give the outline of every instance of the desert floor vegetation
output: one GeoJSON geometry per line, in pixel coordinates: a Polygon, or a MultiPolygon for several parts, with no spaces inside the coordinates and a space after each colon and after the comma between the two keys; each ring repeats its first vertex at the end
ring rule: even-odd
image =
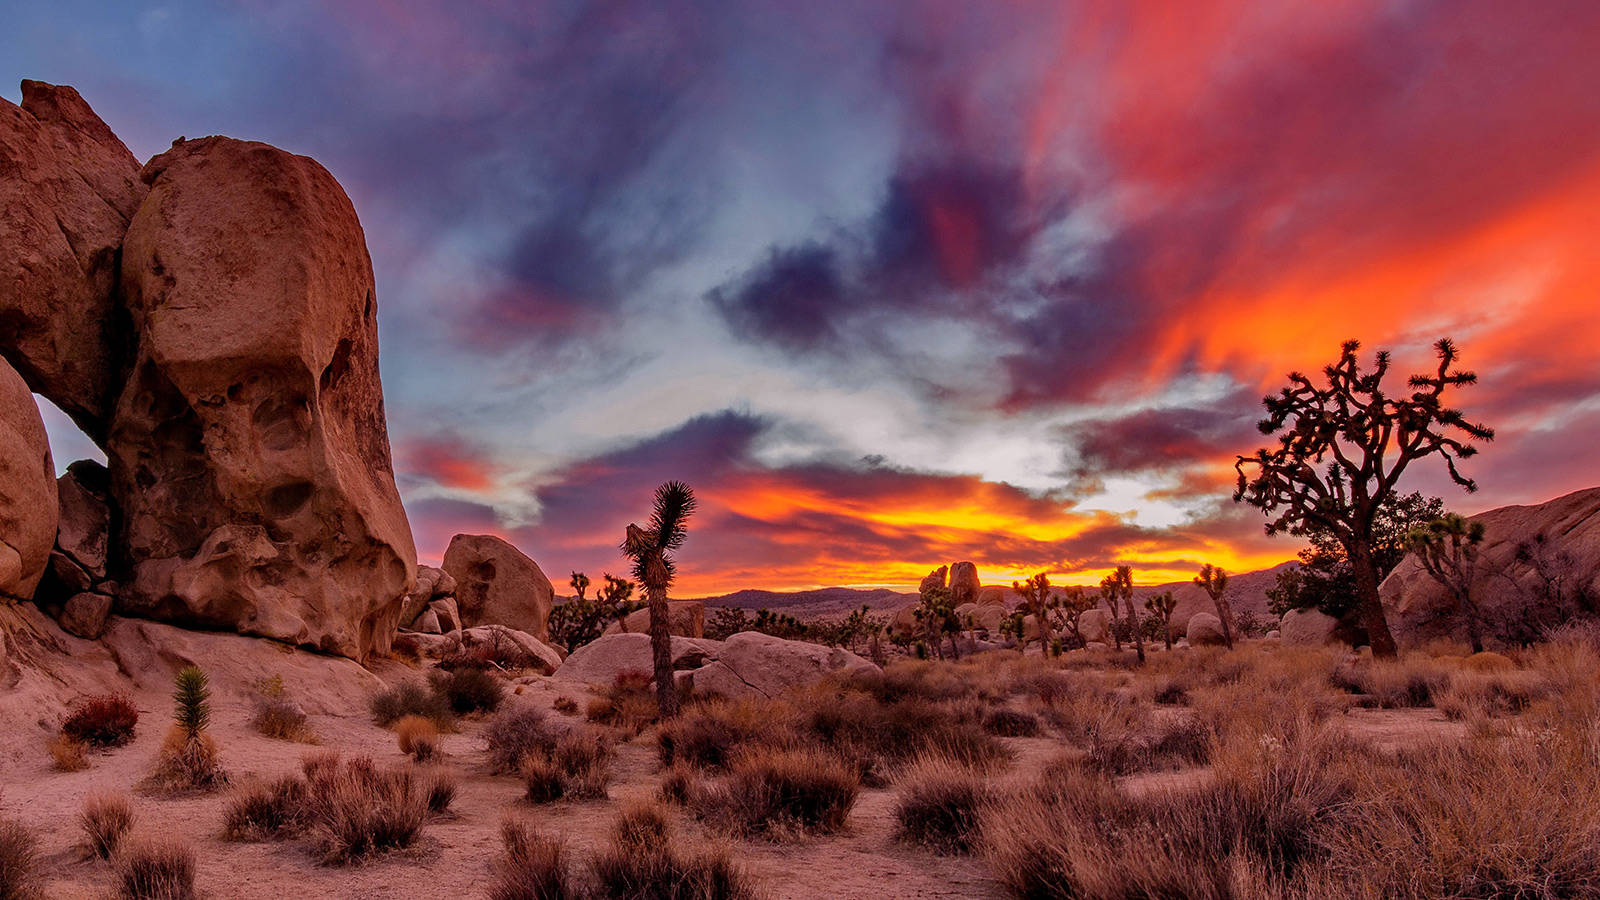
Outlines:
{"type": "MultiPolygon", "coordinates": [[[[1141,667],[1130,651],[1078,650],[1056,658],[999,650],[952,661],[895,661],[874,677],[832,680],[780,697],[733,701],[689,696],[680,716],[659,722],[649,687],[627,679],[592,692],[607,713],[594,722],[557,711],[572,688],[478,668],[502,688],[498,709],[457,714],[445,694],[403,662],[383,674],[390,687],[370,705],[358,697],[342,715],[307,716],[323,744],[311,749],[257,729],[259,689],[211,695],[204,722],[175,714],[171,737],[143,728],[122,748],[78,742],[92,763],[88,772],[61,771],[38,744],[33,780],[9,785],[0,806],[5,878],[29,867],[44,896],[122,891],[123,872],[137,884],[185,880],[183,859],[149,850],[151,838],[192,850],[192,889],[205,895],[377,894],[398,883],[427,884],[429,892],[504,898],[827,896],[1312,898],[1569,897],[1600,895],[1600,811],[1590,789],[1600,775],[1600,649],[1577,637],[1487,656],[1442,643],[1383,662],[1341,649],[1291,648],[1249,639],[1234,648],[1154,649],[1141,667]],[[228,780],[207,791],[134,793],[164,741],[174,753],[206,743],[227,744],[228,780]]],[[[138,706],[158,710],[167,700],[153,692],[138,706]]]]}

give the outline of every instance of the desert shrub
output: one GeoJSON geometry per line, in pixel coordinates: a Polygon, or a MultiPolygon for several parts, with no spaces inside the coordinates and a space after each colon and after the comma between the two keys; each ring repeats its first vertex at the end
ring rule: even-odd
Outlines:
{"type": "Polygon", "coordinates": [[[419,763],[424,763],[433,759],[439,753],[439,732],[437,726],[429,719],[414,715],[408,715],[397,721],[394,727],[399,749],[419,763]]]}
{"type": "Polygon", "coordinates": [[[1114,775],[1124,775],[1164,768],[1174,768],[1203,763],[1209,758],[1211,737],[1209,730],[1194,716],[1149,715],[1131,721],[1120,717],[1108,717],[1091,737],[1086,762],[1094,769],[1114,775]]]}
{"type": "Polygon", "coordinates": [[[143,841],[126,848],[117,855],[116,864],[119,895],[124,900],[192,900],[197,896],[195,888],[196,859],[194,852],[188,845],[171,841],[161,842],[143,841]]]}
{"type": "Polygon", "coordinates": [[[61,725],[60,732],[83,743],[96,747],[120,747],[133,739],[139,712],[129,698],[123,695],[108,694],[88,698],[75,705],[61,725]]]}
{"type": "Polygon", "coordinates": [[[164,793],[213,790],[227,782],[227,776],[221,765],[217,745],[207,733],[191,734],[181,725],[174,725],[168,732],[158,753],[154,771],[144,784],[149,789],[164,793]]]}
{"type": "Polygon", "coordinates": [[[1548,695],[1552,689],[1550,683],[1539,673],[1519,670],[1501,671],[1459,671],[1451,677],[1447,686],[1438,690],[1434,697],[1434,705],[1449,719],[1458,721],[1478,717],[1490,718],[1513,715],[1523,712],[1536,701],[1548,695]]]}
{"type": "Polygon", "coordinates": [[[52,765],[56,770],[64,772],[79,771],[88,768],[87,745],[83,742],[66,734],[62,733],[56,735],[50,742],[47,748],[52,760],[52,765]]]}
{"type": "Polygon", "coordinates": [[[392,639],[390,654],[392,658],[413,662],[420,660],[422,648],[421,640],[412,635],[406,634],[398,634],[392,639]]]}
{"type": "Polygon", "coordinates": [[[814,749],[762,748],[739,756],[727,780],[698,792],[695,801],[696,813],[719,827],[738,834],[778,836],[789,832],[834,833],[843,827],[860,791],[859,773],[833,755],[814,749]]]}
{"type": "Polygon", "coordinates": [[[468,648],[459,646],[439,660],[438,668],[448,671],[466,669],[511,671],[541,665],[540,661],[507,636],[500,627],[491,627],[487,638],[468,648]]]}
{"type": "Polygon", "coordinates": [[[369,706],[376,724],[387,727],[407,715],[417,715],[431,720],[443,731],[453,728],[454,718],[447,700],[420,682],[413,680],[403,682],[374,694],[370,701],[369,706]]]}
{"type": "Polygon", "coordinates": [[[40,896],[39,887],[44,879],[40,870],[36,838],[26,828],[10,820],[0,820],[0,900],[34,900],[40,896]]]}
{"type": "Polygon", "coordinates": [[[932,752],[946,753],[974,765],[992,765],[1010,758],[1010,752],[1001,741],[976,722],[962,717],[949,705],[914,698],[885,702],[863,692],[848,691],[829,697],[816,699],[803,721],[805,728],[826,747],[855,763],[867,784],[882,785],[893,768],[917,755],[932,752]]]}
{"type": "Polygon", "coordinates": [[[621,814],[608,843],[592,860],[590,868],[598,885],[600,896],[636,900],[732,900],[754,896],[749,877],[735,864],[726,848],[696,846],[685,848],[658,809],[648,806],[629,808],[621,814]]]}
{"type": "Polygon", "coordinates": [[[410,772],[405,770],[378,771],[367,760],[352,761],[325,785],[317,785],[312,794],[316,808],[315,845],[323,862],[341,864],[373,855],[410,846],[421,832],[427,809],[427,797],[410,772]]]}
{"type": "Polygon", "coordinates": [[[258,733],[271,738],[307,743],[317,743],[316,737],[309,728],[307,715],[302,708],[289,697],[281,676],[276,674],[256,682],[255,712],[252,725],[258,733]]]}
{"type": "Polygon", "coordinates": [[[991,799],[991,792],[980,774],[945,757],[936,756],[915,761],[899,779],[900,793],[894,812],[898,839],[924,846],[941,853],[967,853],[975,847],[981,823],[981,810],[991,799]]]}
{"type": "Polygon", "coordinates": [[[437,815],[448,811],[454,800],[458,790],[458,782],[455,776],[443,768],[434,768],[424,775],[422,786],[428,812],[437,815]]]}
{"type": "Polygon", "coordinates": [[[670,766],[664,771],[659,788],[658,795],[664,802],[680,805],[688,805],[695,795],[701,782],[701,774],[687,764],[679,762],[670,766]]]}
{"type": "Polygon", "coordinates": [[[565,715],[575,715],[578,711],[578,705],[576,701],[570,697],[564,696],[558,696],[553,702],[553,708],[557,711],[565,715]]]}
{"type": "Polygon", "coordinates": [[[555,734],[546,722],[542,711],[527,703],[519,703],[500,710],[490,721],[484,733],[492,771],[498,774],[517,772],[524,757],[537,752],[550,750],[555,744],[555,734]]]}
{"type": "Polygon", "coordinates": [[[1349,693],[1364,695],[1370,699],[1371,704],[1384,709],[1425,707],[1432,706],[1435,693],[1448,685],[1451,676],[1427,659],[1415,655],[1399,661],[1363,661],[1340,667],[1332,676],[1333,684],[1349,693]]]}
{"type": "Polygon", "coordinates": [[[643,672],[623,671],[618,674],[610,685],[605,686],[602,695],[591,700],[584,714],[589,721],[624,728],[637,734],[660,717],[658,703],[652,684],[652,674],[643,672]]]}
{"type": "Polygon", "coordinates": [[[434,671],[429,678],[433,689],[454,713],[461,715],[478,712],[491,712],[499,707],[505,692],[504,683],[483,668],[466,667],[448,671],[434,671]]]}
{"type": "Polygon", "coordinates": [[[325,783],[331,779],[339,770],[341,763],[341,756],[338,751],[329,750],[310,753],[303,755],[301,759],[301,769],[308,783],[315,785],[325,783]]]}
{"type": "Polygon", "coordinates": [[[990,710],[982,719],[982,728],[988,733],[1005,737],[1031,737],[1037,735],[1039,728],[1038,718],[1031,713],[1005,708],[990,710]]]}
{"type": "Polygon", "coordinates": [[[528,802],[538,804],[554,802],[563,798],[565,794],[565,783],[561,769],[547,752],[533,752],[523,758],[520,771],[526,786],[525,797],[528,802]]]}
{"type": "Polygon", "coordinates": [[[258,841],[297,833],[307,825],[310,811],[307,783],[295,775],[287,775],[270,782],[253,782],[244,786],[237,792],[225,811],[223,833],[225,839],[237,841],[258,841]]]}
{"type": "Polygon", "coordinates": [[[87,798],[78,818],[85,835],[86,843],[92,854],[101,859],[110,858],[133,823],[133,811],[127,798],[123,795],[97,792],[87,798]]]}
{"type": "Polygon", "coordinates": [[[586,728],[567,732],[559,736],[548,749],[536,749],[523,757],[522,774],[527,786],[527,800],[536,803],[550,802],[560,799],[603,799],[610,776],[610,762],[613,752],[609,741],[598,730],[586,728]]]}
{"type": "Polygon", "coordinates": [[[657,731],[658,752],[662,763],[669,766],[681,762],[705,768],[726,769],[740,748],[752,745],[786,745],[795,741],[791,726],[792,710],[780,702],[743,700],[735,702],[713,701],[690,707],[678,717],[661,725],[657,731]]]}
{"type": "Polygon", "coordinates": [[[542,835],[520,821],[509,819],[502,824],[501,831],[504,853],[494,866],[495,878],[490,890],[490,900],[581,900],[587,892],[573,877],[566,861],[565,845],[559,840],[542,835]]]}

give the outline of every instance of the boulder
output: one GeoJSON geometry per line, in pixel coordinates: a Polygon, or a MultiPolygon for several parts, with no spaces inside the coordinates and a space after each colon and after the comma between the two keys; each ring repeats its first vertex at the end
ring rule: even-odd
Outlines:
{"type": "Polygon", "coordinates": [[[33,396],[17,372],[0,359],[0,599],[31,599],[50,561],[58,523],[59,513],[54,466],[44,425],[33,396]]]}
{"type": "Polygon", "coordinates": [[[442,570],[424,565],[418,565],[416,579],[412,588],[407,594],[400,613],[399,622],[408,623],[413,621],[426,610],[434,599],[444,593],[439,590],[440,579],[446,575],[442,570]]]}
{"type": "Polygon", "coordinates": [[[946,582],[948,566],[939,566],[922,579],[919,585],[919,594],[925,594],[934,589],[943,588],[947,586],[946,582]]]}
{"type": "Polygon", "coordinates": [[[104,631],[112,608],[113,599],[107,595],[96,593],[78,593],[67,600],[57,621],[64,630],[76,636],[89,640],[98,639],[104,631]]]}
{"type": "Polygon", "coordinates": [[[96,462],[81,460],[73,463],[57,481],[57,492],[60,510],[60,519],[56,543],[57,550],[69,557],[97,582],[107,578],[107,555],[110,525],[110,511],[108,495],[109,473],[96,462]]]}
{"type": "Polygon", "coordinates": [[[214,137],[177,143],[145,166],[140,176],[152,187],[131,222],[123,245],[120,286],[137,349],[107,437],[113,498],[122,518],[120,554],[134,563],[119,608],[135,615],[268,637],[355,658],[387,650],[415,572],[415,549],[394,482],[379,379],[375,297],[370,260],[356,212],[336,180],[317,162],[259,143],[214,137]]]}
{"type": "Polygon", "coordinates": [[[1108,610],[1101,608],[1092,608],[1081,613],[1078,622],[1079,632],[1086,643],[1104,643],[1109,640],[1111,632],[1111,618],[1108,610]]]}
{"type": "Polygon", "coordinates": [[[916,612],[919,607],[919,603],[912,603],[899,608],[893,615],[888,626],[890,633],[902,635],[910,635],[916,630],[917,626],[916,612]]]}
{"type": "Polygon", "coordinates": [[[775,697],[789,690],[814,684],[829,675],[847,676],[882,672],[879,667],[849,651],[803,642],[786,640],[758,632],[739,632],[725,641],[715,659],[695,672],[693,686],[697,693],[727,697],[733,699],[744,697],[775,697]]]}
{"type": "Polygon", "coordinates": [[[975,564],[971,562],[958,562],[951,566],[949,574],[949,587],[954,604],[958,606],[970,602],[978,602],[980,585],[975,564]]]}
{"type": "MultiPolygon", "coordinates": [[[[1600,600],[1600,488],[1589,488],[1537,505],[1500,507],[1470,518],[1483,525],[1485,530],[1469,590],[1482,613],[1484,636],[1514,643],[1540,637],[1545,629],[1557,626],[1577,611],[1600,600]]],[[[1385,580],[1379,590],[1394,638],[1405,646],[1415,646],[1438,637],[1465,642],[1468,627],[1445,589],[1432,578],[1414,556],[1407,556],[1385,580]]]]}
{"type": "Polygon", "coordinates": [[[544,674],[552,674],[562,663],[562,658],[556,650],[530,634],[498,624],[490,624],[463,629],[460,634],[461,647],[469,651],[496,644],[501,645],[502,654],[507,646],[515,648],[514,666],[522,668],[537,668],[544,674]]]}
{"type": "Polygon", "coordinates": [[[1336,633],[1339,623],[1337,619],[1315,609],[1297,609],[1286,612],[1283,616],[1278,630],[1281,643],[1291,646],[1323,646],[1337,642],[1336,633]]]}
{"type": "Polygon", "coordinates": [[[456,631],[462,628],[457,602],[453,597],[444,597],[429,604],[428,611],[434,614],[442,630],[446,632],[456,631]]]}
{"type": "Polygon", "coordinates": [[[438,616],[431,609],[425,611],[414,620],[411,626],[413,630],[427,634],[441,634],[443,630],[438,616]]]}
{"type": "Polygon", "coordinates": [[[1277,629],[1273,629],[1268,631],[1264,636],[1263,640],[1272,641],[1279,641],[1281,638],[1281,631],[1277,629]]]}
{"type": "MultiPolygon", "coordinates": [[[[638,633],[622,633],[604,636],[572,652],[554,673],[555,680],[601,685],[612,684],[620,673],[631,671],[653,675],[654,667],[649,635],[638,633]]],[[[671,640],[674,670],[700,668],[706,661],[717,658],[723,648],[724,642],[673,636],[671,640]]]]}
{"type": "Polygon", "coordinates": [[[453,537],[444,556],[443,568],[456,582],[455,596],[463,625],[498,624],[526,632],[543,641],[548,638],[547,619],[555,598],[552,585],[537,564],[511,544],[496,536],[463,534],[453,537]]]}
{"type": "MultiPolygon", "coordinates": [[[[704,603],[697,600],[669,601],[668,627],[669,634],[685,637],[704,638],[705,610],[704,603]]],[[[648,607],[632,612],[618,622],[611,623],[605,630],[604,634],[629,633],[648,633],[649,621],[648,607]]]]}
{"type": "Polygon", "coordinates": [[[130,222],[148,191],[136,159],[72,88],[23,80],[21,107],[0,98],[0,249],[0,354],[10,361],[33,390],[51,399],[98,443],[105,438],[129,344],[114,298],[118,280],[118,254],[130,222]]]}
{"type": "Polygon", "coordinates": [[[991,585],[979,588],[974,602],[979,605],[990,605],[1005,608],[1012,597],[1016,596],[1014,588],[1009,586],[991,585]]]}
{"type": "Polygon", "coordinates": [[[969,617],[974,628],[986,631],[992,635],[998,635],[1002,624],[1008,616],[1005,607],[986,603],[969,603],[956,608],[955,612],[963,627],[967,627],[969,617]]]}
{"type": "Polygon", "coordinates": [[[1190,646],[1226,646],[1226,640],[1221,621],[1215,614],[1200,612],[1193,615],[1188,620],[1185,637],[1190,646]]]}

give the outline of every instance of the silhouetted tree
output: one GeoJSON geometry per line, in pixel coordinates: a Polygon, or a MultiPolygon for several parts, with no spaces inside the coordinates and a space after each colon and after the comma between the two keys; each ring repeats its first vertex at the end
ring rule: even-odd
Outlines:
{"type": "Polygon", "coordinates": [[[1194,583],[1206,591],[1213,603],[1222,625],[1226,646],[1231,649],[1234,645],[1234,619],[1230,605],[1225,596],[1229,579],[1227,573],[1221,568],[1208,563],[1204,565],[1199,575],[1195,576],[1194,583]]]}
{"type": "MultiPolygon", "coordinates": [[[[1039,639],[1042,651],[1048,655],[1052,646],[1053,637],[1048,612],[1054,605],[1050,584],[1047,573],[1041,572],[1023,582],[1013,581],[1013,589],[1022,599],[1021,610],[1023,614],[1035,616],[1039,633],[1039,639]]],[[[1019,646],[1023,645],[1019,638],[1019,646]]]]}
{"type": "MultiPolygon", "coordinates": [[[[1300,565],[1280,572],[1274,586],[1266,591],[1270,612],[1279,617],[1293,609],[1314,608],[1336,618],[1345,618],[1356,606],[1356,580],[1344,547],[1330,531],[1316,527],[1308,527],[1306,536],[1311,544],[1298,553],[1300,565]]],[[[1381,503],[1372,530],[1373,561],[1380,584],[1406,555],[1406,538],[1411,529],[1445,514],[1443,501],[1414,492],[1409,494],[1392,494],[1381,503]]]]}
{"type": "Polygon", "coordinates": [[[1064,588],[1061,594],[1055,602],[1055,611],[1074,639],[1076,648],[1086,646],[1080,629],[1081,614],[1097,606],[1097,598],[1090,596],[1084,587],[1075,585],[1064,588]]]}
{"type": "Polygon", "coordinates": [[[929,584],[920,591],[920,604],[914,611],[914,616],[919,626],[919,630],[930,643],[938,657],[944,659],[943,639],[946,634],[950,636],[953,657],[959,658],[957,636],[962,626],[955,612],[955,605],[952,593],[948,586],[929,584]]]}
{"type": "MultiPolygon", "coordinates": [[[[1145,654],[1143,636],[1133,604],[1133,584],[1130,566],[1123,565],[1116,568],[1114,573],[1102,580],[1101,587],[1102,595],[1108,598],[1112,606],[1114,616],[1119,600],[1123,608],[1124,618],[1131,630],[1131,637],[1136,646],[1138,659],[1142,664],[1145,660],[1145,654]]],[[[1116,621],[1114,617],[1112,632],[1116,632],[1116,621]]],[[[1116,646],[1121,649],[1120,638],[1116,646]]]]}
{"type": "Polygon", "coordinates": [[[592,599],[585,594],[592,581],[584,574],[575,572],[570,583],[575,589],[575,597],[552,608],[547,624],[552,639],[564,646],[570,652],[599,638],[612,621],[622,623],[627,615],[639,608],[641,604],[630,600],[635,587],[631,581],[604,574],[605,587],[592,599]]]}
{"type": "Polygon", "coordinates": [[[1448,592],[1455,608],[1464,618],[1473,652],[1483,651],[1482,617],[1470,593],[1479,549],[1485,530],[1482,523],[1470,521],[1457,514],[1451,513],[1415,528],[1408,535],[1408,547],[1431,577],[1448,592]]]}
{"type": "Polygon", "coordinates": [[[648,529],[629,523],[620,549],[633,562],[635,579],[643,586],[650,612],[650,635],[659,712],[663,718],[675,717],[679,709],[679,700],[673,675],[667,591],[675,575],[675,562],[671,554],[682,546],[687,537],[686,524],[697,506],[693,493],[686,483],[672,481],[659,486],[655,494],[653,511],[648,529]]]}
{"type": "Polygon", "coordinates": [[[1171,618],[1178,602],[1170,590],[1152,595],[1146,599],[1145,606],[1155,617],[1159,621],[1160,634],[1165,643],[1166,649],[1172,649],[1171,625],[1171,618]]]}
{"type": "Polygon", "coordinates": [[[1321,387],[1295,371],[1279,395],[1263,398],[1268,414],[1258,425],[1263,434],[1279,433],[1277,447],[1238,457],[1235,499],[1258,507],[1270,517],[1266,531],[1304,535],[1315,526],[1331,533],[1344,548],[1355,576],[1356,610],[1375,656],[1394,657],[1398,653],[1379,598],[1377,567],[1373,558],[1373,527],[1380,506],[1412,462],[1436,454],[1444,458],[1450,478],[1471,492],[1477,484],[1460,473],[1456,463],[1477,453],[1470,440],[1492,440],[1493,429],[1467,421],[1461,412],[1442,405],[1446,389],[1476,383],[1475,373],[1451,369],[1459,353],[1447,338],[1434,344],[1439,363],[1436,372],[1411,376],[1409,396],[1391,397],[1381,384],[1391,364],[1388,352],[1380,351],[1370,372],[1361,371],[1356,355],[1360,342],[1345,341],[1339,361],[1324,368],[1326,387],[1321,387]]]}

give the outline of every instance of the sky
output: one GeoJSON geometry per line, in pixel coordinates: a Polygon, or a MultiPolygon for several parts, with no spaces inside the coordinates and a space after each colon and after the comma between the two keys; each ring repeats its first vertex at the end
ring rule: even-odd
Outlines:
{"type": "MultiPolygon", "coordinates": [[[[0,37],[0,95],[16,103],[22,77],[74,85],[142,160],[181,135],[231,134],[316,157],[341,181],[360,213],[377,271],[382,369],[396,472],[422,561],[436,563],[453,533],[498,533],[520,546],[559,584],[571,570],[622,572],[616,545],[662,480],[686,479],[702,500],[680,560],[679,593],[914,584],[935,565],[972,559],[987,583],[1048,570],[1057,582],[1089,582],[1124,562],[1145,582],[1188,578],[1204,561],[1248,571],[1293,557],[1294,539],[1263,536],[1261,514],[1231,502],[1233,458],[1259,446],[1260,399],[1295,369],[1319,370],[1349,337],[1394,352],[1400,375],[1426,368],[1430,342],[1450,335],[1481,380],[1459,404],[1499,436],[1464,467],[1482,490],[1464,495],[1431,460],[1407,482],[1465,513],[1595,486],[1600,393],[1600,5],[1589,0],[1421,0],[1292,2],[689,0],[152,3],[58,0],[12,8],[0,37]]],[[[59,465],[93,450],[55,410],[46,410],[59,465]]]]}

